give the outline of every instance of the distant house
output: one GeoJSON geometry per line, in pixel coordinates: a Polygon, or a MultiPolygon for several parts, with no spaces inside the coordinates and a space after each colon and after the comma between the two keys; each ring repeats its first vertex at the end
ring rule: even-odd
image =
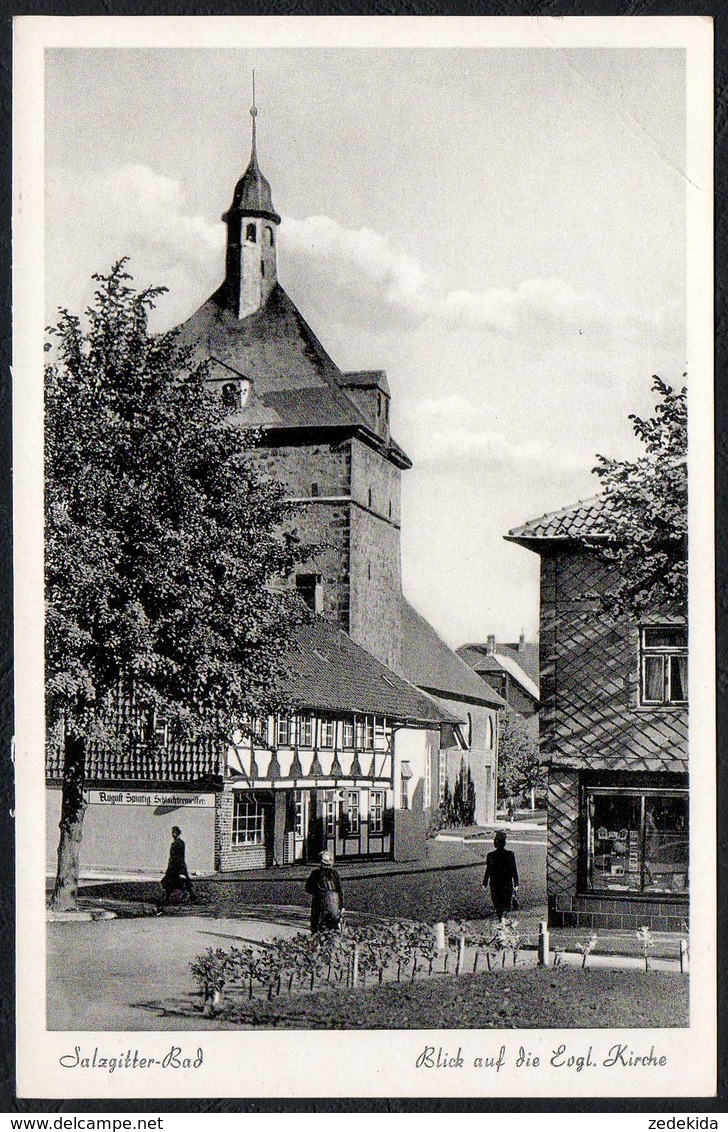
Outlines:
{"type": "Polygon", "coordinates": [[[475,824],[486,824],[495,818],[498,753],[498,713],[505,708],[506,702],[490,685],[480,678],[458,654],[446,645],[431,626],[406,600],[403,609],[403,670],[408,679],[435,698],[438,704],[464,722],[460,728],[443,727],[439,788],[439,796],[442,801],[446,779],[452,786],[463,761],[470,767],[476,795],[475,824]]]}
{"type": "Polygon", "coordinates": [[[540,705],[539,680],[539,643],[526,642],[522,633],[517,643],[498,643],[494,635],[488,635],[486,644],[467,644],[457,649],[458,655],[487,683],[505,700],[509,707],[523,719],[534,736],[538,737],[538,713],[540,705]]]}
{"type": "Polygon", "coordinates": [[[688,743],[687,626],[684,620],[655,610],[636,621],[605,614],[599,600],[615,577],[592,546],[610,537],[609,513],[601,496],[531,521],[510,532],[507,538],[541,555],[540,669],[540,750],[549,767],[547,881],[550,924],[558,926],[637,928],[645,924],[659,930],[679,930],[688,915],[688,743]]]}

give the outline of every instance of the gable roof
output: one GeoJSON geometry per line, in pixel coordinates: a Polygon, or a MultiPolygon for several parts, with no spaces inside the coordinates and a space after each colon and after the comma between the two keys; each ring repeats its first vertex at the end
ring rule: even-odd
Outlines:
{"type": "Polygon", "coordinates": [[[426,620],[405,600],[403,604],[403,637],[402,664],[404,675],[414,683],[434,694],[442,694],[452,699],[477,702],[485,706],[504,707],[506,702],[484,681],[473,670],[454,650],[450,649],[426,620]]]}
{"type": "Polygon", "coordinates": [[[538,644],[530,643],[521,645],[496,643],[494,653],[490,652],[487,644],[473,644],[459,647],[456,651],[463,660],[478,673],[487,672],[507,672],[531,698],[538,702],[540,697],[538,684],[539,678],[539,655],[538,644]]]}
{"type": "Polygon", "coordinates": [[[288,655],[289,673],[281,688],[296,706],[335,712],[358,712],[384,715],[397,720],[422,723],[438,726],[443,723],[457,723],[462,722],[419,688],[394,672],[356,643],[333,623],[319,620],[298,629],[288,655]]]}
{"type": "Polygon", "coordinates": [[[607,521],[608,505],[605,497],[597,495],[574,505],[543,515],[512,530],[505,536],[506,540],[528,545],[532,540],[557,539],[566,540],[586,537],[602,537],[609,534],[607,521]]]}

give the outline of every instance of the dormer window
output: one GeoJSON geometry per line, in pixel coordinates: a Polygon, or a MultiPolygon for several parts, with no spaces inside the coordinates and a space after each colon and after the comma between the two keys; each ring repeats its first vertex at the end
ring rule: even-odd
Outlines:
{"type": "Polygon", "coordinates": [[[246,241],[252,243],[257,243],[257,234],[256,225],[253,223],[248,223],[246,227],[246,241]]]}
{"type": "Polygon", "coordinates": [[[243,379],[238,381],[225,382],[222,386],[221,395],[223,405],[232,409],[239,409],[244,407],[248,400],[251,386],[251,382],[247,379],[243,379]]]}

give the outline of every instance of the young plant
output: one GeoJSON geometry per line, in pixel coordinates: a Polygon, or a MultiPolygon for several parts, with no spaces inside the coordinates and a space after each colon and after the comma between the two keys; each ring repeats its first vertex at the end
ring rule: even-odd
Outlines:
{"type": "Polygon", "coordinates": [[[636,930],[636,937],[642,948],[643,952],[645,967],[646,974],[649,969],[649,953],[652,948],[654,941],[651,930],[648,926],[644,925],[636,930]]]}
{"type": "Polygon", "coordinates": [[[210,947],[205,954],[199,957],[190,964],[193,977],[203,995],[203,1010],[205,1014],[214,1014],[221,1002],[224,989],[227,981],[230,968],[230,958],[227,952],[220,948],[214,950],[210,947]]]}
{"type": "Polygon", "coordinates": [[[582,955],[582,969],[586,968],[589,955],[595,950],[598,940],[598,935],[592,931],[585,941],[576,942],[576,948],[582,955]]]}

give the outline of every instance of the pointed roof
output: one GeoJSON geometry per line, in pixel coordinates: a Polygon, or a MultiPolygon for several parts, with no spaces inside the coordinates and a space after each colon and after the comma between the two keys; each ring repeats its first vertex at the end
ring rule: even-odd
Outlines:
{"type": "Polygon", "coordinates": [[[432,694],[466,702],[470,701],[492,707],[505,707],[505,700],[481,679],[465,661],[441,639],[432,626],[405,600],[403,604],[403,674],[411,681],[432,694]]]}
{"type": "Polygon", "coordinates": [[[252,121],[251,154],[247,169],[236,185],[230,210],[223,217],[224,221],[234,211],[245,215],[266,217],[278,224],[281,219],[274,209],[270,184],[261,171],[257,159],[256,132],[256,119],[258,112],[255,103],[255,90],[253,77],[253,103],[250,110],[252,121]]]}
{"type": "Polygon", "coordinates": [[[219,368],[221,379],[236,376],[253,381],[253,394],[246,408],[238,413],[241,425],[277,428],[341,428],[358,430],[400,468],[410,468],[412,463],[396,442],[375,436],[358,407],[341,386],[342,374],[283,288],[277,282],[263,307],[241,320],[228,307],[225,283],[188,319],[178,329],[180,347],[191,347],[195,361],[210,360],[212,379],[217,377],[215,370],[219,368]]]}
{"type": "Polygon", "coordinates": [[[288,653],[289,671],[282,685],[287,696],[297,707],[337,712],[358,712],[384,715],[392,719],[435,726],[461,722],[425,692],[394,672],[366,651],[333,623],[318,619],[312,623],[298,628],[288,653]]]}

